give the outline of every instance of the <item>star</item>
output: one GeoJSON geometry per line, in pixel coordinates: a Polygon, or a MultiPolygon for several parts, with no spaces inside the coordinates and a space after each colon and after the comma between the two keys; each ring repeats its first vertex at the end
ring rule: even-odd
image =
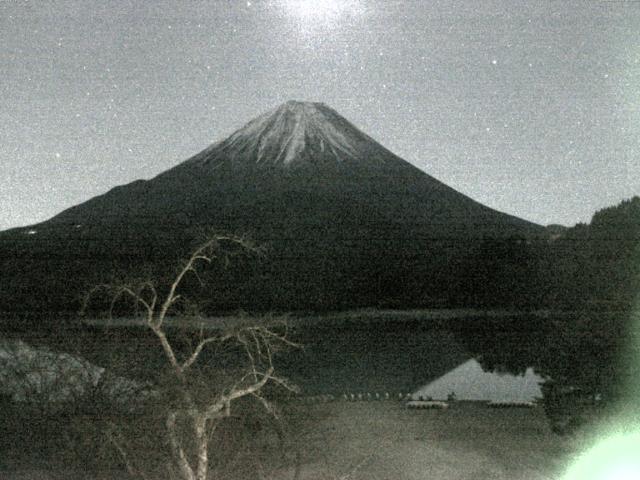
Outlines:
{"type": "MultiPolygon", "coordinates": [[[[559,191],[561,182],[573,182],[573,172],[562,170],[563,153],[576,148],[570,158],[584,158],[584,165],[594,164],[592,177],[605,172],[604,157],[630,172],[640,150],[638,113],[629,107],[637,93],[633,79],[640,71],[639,42],[626,31],[640,18],[640,14],[623,3],[607,3],[607,14],[590,7],[572,20],[573,29],[545,16],[552,13],[528,1],[515,10],[507,0],[491,2],[491,15],[439,2],[410,2],[351,0],[245,0],[233,2],[184,2],[164,0],[161,8],[136,9],[129,0],[113,0],[118,8],[100,10],[102,15],[88,14],[89,8],[74,10],[71,2],[61,2],[44,16],[13,13],[21,2],[10,2],[4,17],[16,24],[0,30],[1,44],[14,54],[0,60],[8,108],[0,109],[0,124],[10,140],[0,147],[0,178],[6,178],[8,166],[43,154],[55,168],[71,157],[80,164],[89,163],[101,151],[136,140],[136,155],[155,156],[161,135],[168,153],[148,170],[131,170],[131,176],[151,177],[209,142],[220,140],[246,121],[290,98],[325,102],[384,145],[446,183],[453,178],[458,158],[491,158],[493,141],[504,141],[505,158],[531,157],[521,170],[496,158],[485,172],[489,180],[513,174],[515,183],[525,178],[533,196],[544,190],[544,175],[536,175],[537,168],[550,168],[558,180],[548,187],[559,191]],[[132,31],[128,15],[138,16],[149,28],[132,31]],[[485,140],[477,143],[463,134],[470,130],[485,140]],[[182,125],[196,125],[189,135],[178,134],[182,125]],[[443,157],[437,167],[426,161],[433,156],[443,157]],[[497,27],[494,14],[510,19],[497,27]],[[597,19],[599,35],[588,35],[597,19]],[[205,3],[220,3],[220,8],[202,8],[205,3]],[[196,110],[202,114],[201,122],[192,118],[196,110]],[[425,126],[433,132],[428,136],[421,134],[425,126]],[[28,35],[15,35],[14,26],[28,35]],[[13,153],[18,144],[22,158],[13,153]],[[566,147],[558,156],[558,144],[566,147]],[[130,132],[133,123],[141,126],[130,132]]],[[[535,221],[546,221],[547,215],[535,211],[552,206],[552,202],[524,205],[515,197],[501,208],[535,221]]],[[[555,210],[560,224],[588,218],[599,206],[585,204],[555,210]]],[[[114,178],[85,179],[80,193],[87,199],[114,182],[114,178]]],[[[609,188],[620,197],[639,191],[638,179],[631,176],[609,188]]],[[[42,217],[55,214],[55,209],[70,206],[71,196],[60,189],[42,217]]],[[[589,176],[577,189],[591,183],[593,203],[614,196],[589,176]]],[[[572,11],[577,0],[554,3],[553,15],[572,11]]],[[[26,215],[32,204],[15,201],[16,218],[26,215]]],[[[475,186],[466,193],[474,195],[483,189],[475,186]]],[[[472,179],[452,186],[467,188],[472,179]]]]}

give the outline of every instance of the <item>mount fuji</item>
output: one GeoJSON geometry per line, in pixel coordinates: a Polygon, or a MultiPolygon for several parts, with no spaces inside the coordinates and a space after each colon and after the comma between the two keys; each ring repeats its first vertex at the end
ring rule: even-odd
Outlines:
{"type": "Polygon", "coordinates": [[[266,259],[253,269],[250,280],[243,268],[216,303],[221,308],[280,309],[334,309],[376,305],[408,306],[450,303],[465,274],[465,255],[472,246],[489,239],[528,238],[542,234],[543,227],[487,207],[453,189],[390,152],[326,104],[290,101],[260,116],[226,138],[150,180],[140,180],[119,187],[66,210],[44,223],[1,233],[5,245],[10,238],[16,255],[42,256],[49,272],[58,268],[82,277],[87,270],[99,271],[169,260],[182,253],[194,230],[202,227],[246,235],[267,248],[266,259]],[[53,248],[64,266],[54,267],[49,252],[53,248]]]}
{"type": "Polygon", "coordinates": [[[256,210],[262,210],[278,223],[300,222],[317,224],[317,219],[306,209],[319,210],[311,201],[319,201],[323,209],[329,207],[322,219],[344,221],[359,225],[376,223],[383,230],[395,223],[429,226],[430,237],[455,234],[466,236],[503,235],[536,228],[532,223],[490,209],[454,190],[393,154],[324,104],[290,101],[252,121],[223,141],[214,144],[188,160],[148,181],[138,181],[120,187],[63,212],[50,220],[47,224],[114,224],[151,222],[210,223],[225,228],[252,228],[256,210]],[[340,209],[339,217],[327,218],[330,210],[340,209]],[[296,217],[290,210],[299,210],[303,204],[306,212],[296,217]]]}

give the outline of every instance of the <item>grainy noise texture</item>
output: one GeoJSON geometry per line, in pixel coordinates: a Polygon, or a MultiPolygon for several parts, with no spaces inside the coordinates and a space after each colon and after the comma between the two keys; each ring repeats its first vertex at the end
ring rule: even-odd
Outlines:
{"type": "Polygon", "coordinates": [[[589,220],[592,212],[638,193],[640,185],[638,90],[640,70],[637,29],[640,19],[640,2],[576,1],[550,2],[473,1],[301,0],[136,1],[54,0],[42,2],[0,1],[0,96],[3,106],[0,112],[0,229],[36,223],[120,184],[154,176],[239,128],[244,122],[290,99],[325,102],[389,149],[450,186],[491,207],[540,224],[558,223],[568,225],[589,220]]]}

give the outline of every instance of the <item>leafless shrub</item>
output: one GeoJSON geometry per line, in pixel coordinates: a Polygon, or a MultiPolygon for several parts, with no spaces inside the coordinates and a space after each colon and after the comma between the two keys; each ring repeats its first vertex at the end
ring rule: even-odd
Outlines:
{"type": "Polygon", "coordinates": [[[297,390],[287,379],[275,374],[274,355],[283,349],[298,346],[287,337],[286,324],[277,325],[271,318],[259,325],[243,324],[210,328],[199,314],[197,306],[182,295],[181,288],[188,275],[200,280],[199,269],[215,261],[228,261],[230,250],[234,255],[239,252],[260,253],[256,247],[244,239],[222,235],[213,235],[195,249],[181,265],[172,279],[165,286],[152,279],[97,285],[85,297],[83,312],[90,312],[92,303],[101,301],[109,315],[126,303],[143,326],[152,332],[162,350],[165,366],[154,387],[159,394],[150,402],[148,411],[135,422],[108,422],[105,436],[118,453],[130,476],[145,479],[159,474],[184,480],[207,480],[212,466],[220,468],[220,452],[227,456],[224,463],[232,463],[239,450],[229,452],[227,448],[240,429],[229,431],[228,427],[246,405],[248,399],[255,400],[270,416],[278,417],[278,409],[268,396],[268,389],[276,387],[290,391],[297,390]],[[236,361],[225,363],[224,358],[231,351],[236,361]]]}

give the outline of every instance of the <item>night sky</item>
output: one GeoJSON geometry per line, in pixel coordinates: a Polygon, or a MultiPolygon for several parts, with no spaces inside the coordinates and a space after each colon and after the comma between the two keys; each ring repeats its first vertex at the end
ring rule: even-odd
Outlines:
{"type": "Polygon", "coordinates": [[[458,190],[491,207],[543,224],[587,222],[596,210],[640,193],[640,1],[536,1],[246,0],[193,1],[91,0],[0,0],[0,229],[35,223],[120,184],[154,176],[231,133],[251,119],[289,99],[323,101],[395,153],[458,190]]]}

